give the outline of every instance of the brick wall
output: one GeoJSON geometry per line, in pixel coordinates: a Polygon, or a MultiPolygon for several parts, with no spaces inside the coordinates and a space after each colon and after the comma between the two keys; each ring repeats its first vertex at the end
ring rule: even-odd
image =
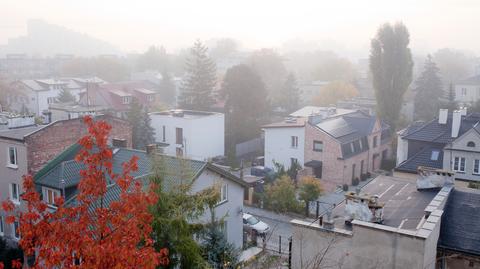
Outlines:
{"type": "MultiPolygon", "coordinates": [[[[345,160],[341,159],[342,156],[340,143],[335,139],[322,131],[306,123],[305,142],[305,162],[312,160],[322,161],[322,176],[321,181],[325,191],[332,191],[338,186],[345,184],[352,185],[352,177],[356,178],[360,178],[361,171],[361,162],[364,161],[364,164],[362,173],[371,172],[380,168],[382,153],[383,150],[388,149],[387,157],[390,158],[392,152],[391,147],[391,143],[381,145],[380,133],[381,135],[380,123],[377,121],[372,131],[372,134],[368,137],[369,145],[369,150],[351,157],[345,160]],[[313,140],[323,141],[323,152],[319,152],[313,151],[313,140]],[[377,135],[377,147],[373,148],[373,137],[377,135]],[[352,170],[355,163],[355,171],[352,170]],[[373,155],[378,155],[375,159],[373,155]],[[354,171],[354,176],[351,175],[354,171]]],[[[300,177],[306,175],[313,175],[312,169],[307,168],[299,173],[300,177]]]]}
{"type": "MultiPolygon", "coordinates": [[[[28,171],[33,174],[39,171],[45,164],[67,148],[78,141],[83,136],[88,132],[82,119],[73,119],[71,120],[64,120],[55,122],[40,130],[26,137],[25,142],[27,146],[27,151],[28,171]]],[[[126,121],[109,116],[101,116],[96,118],[99,119],[106,120],[112,127],[110,134],[110,139],[114,138],[125,139],[127,140],[127,146],[131,148],[132,142],[132,131],[130,125],[126,121]]]]}

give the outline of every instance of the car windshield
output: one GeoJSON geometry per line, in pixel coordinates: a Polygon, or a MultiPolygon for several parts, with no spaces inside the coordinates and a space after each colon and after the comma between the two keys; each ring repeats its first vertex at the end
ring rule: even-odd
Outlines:
{"type": "Polygon", "coordinates": [[[254,225],[258,223],[259,221],[259,220],[252,216],[253,217],[249,217],[247,220],[247,221],[250,225],[254,225]]]}

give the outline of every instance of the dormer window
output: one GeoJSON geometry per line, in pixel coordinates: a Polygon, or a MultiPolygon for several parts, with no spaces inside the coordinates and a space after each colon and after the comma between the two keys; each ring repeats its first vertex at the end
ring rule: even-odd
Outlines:
{"type": "Polygon", "coordinates": [[[122,99],[123,104],[130,104],[131,102],[131,97],[129,96],[124,96],[122,99]]]}
{"type": "Polygon", "coordinates": [[[467,144],[467,147],[475,147],[475,143],[473,141],[469,141],[467,144]]]}

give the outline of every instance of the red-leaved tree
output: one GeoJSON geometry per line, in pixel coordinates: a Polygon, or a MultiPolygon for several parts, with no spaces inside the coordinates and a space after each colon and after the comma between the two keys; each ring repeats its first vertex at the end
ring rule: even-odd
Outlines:
{"type": "Polygon", "coordinates": [[[57,209],[52,210],[42,201],[31,176],[25,176],[23,185],[25,192],[22,196],[27,208],[22,212],[16,210],[11,202],[3,202],[3,208],[11,213],[6,222],[20,221],[20,238],[19,244],[27,256],[35,257],[34,268],[154,268],[159,265],[168,265],[167,250],[163,249],[158,253],[154,248],[150,236],[152,232],[152,216],[149,212],[149,206],[154,205],[158,198],[153,191],[142,190],[142,183],[130,176],[131,172],[137,170],[137,157],[123,164],[122,174],[114,174],[112,170],[112,151],[107,145],[108,137],[111,127],[104,121],[96,121],[86,116],[84,120],[88,128],[88,134],[78,141],[82,147],[75,160],[84,163],[85,169],[80,172],[81,177],[75,202],[66,204],[62,198],[56,199],[57,209]],[[106,199],[107,189],[117,187],[120,193],[118,199],[106,199]]]}

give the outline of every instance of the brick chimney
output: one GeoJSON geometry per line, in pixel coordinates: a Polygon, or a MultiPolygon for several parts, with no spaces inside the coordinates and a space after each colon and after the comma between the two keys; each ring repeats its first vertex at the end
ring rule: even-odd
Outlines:
{"type": "Polygon", "coordinates": [[[155,153],[157,148],[157,145],[155,144],[150,144],[146,146],[146,153],[150,155],[151,154],[155,153]]]}

